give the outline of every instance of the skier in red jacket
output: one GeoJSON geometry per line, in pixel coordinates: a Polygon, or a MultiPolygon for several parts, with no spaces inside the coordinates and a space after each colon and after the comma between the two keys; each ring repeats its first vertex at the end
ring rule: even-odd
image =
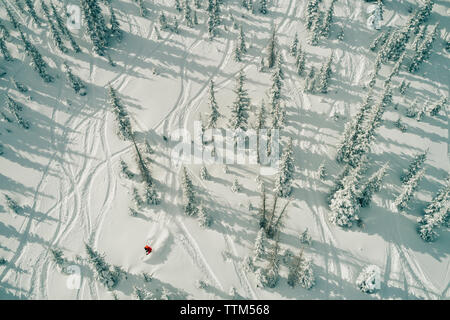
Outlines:
{"type": "Polygon", "coordinates": [[[152,252],[152,248],[150,246],[146,245],[144,248],[146,251],[146,255],[147,255],[152,252]]]}

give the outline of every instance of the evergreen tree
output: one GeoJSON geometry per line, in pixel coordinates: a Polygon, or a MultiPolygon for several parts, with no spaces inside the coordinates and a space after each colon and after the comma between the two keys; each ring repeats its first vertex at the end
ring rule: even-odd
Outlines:
{"type": "Polygon", "coordinates": [[[144,207],[144,202],[136,187],[133,187],[132,191],[133,195],[133,200],[135,205],[138,209],[142,209],[143,205],[144,207]]]}
{"type": "Polygon", "coordinates": [[[265,244],[264,246],[265,239],[265,235],[264,228],[260,228],[260,230],[259,230],[255,241],[254,252],[254,261],[256,261],[256,259],[260,258],[263,256],[265,249],[265,244]]]}
{"type": "Polygon", "coordinates": [[[327,93],[328,91],[328,85],[331,74],[331,72],[332,54],[327,62],[322,65],[320,72],[318,76],[318,90],[323,93],[327,93]]]}
{"type": "Polygon", "coordinates": [[[208,120],[207,127],[210,128],[216,128],[218,118],[220,117],[220,114],[218,110],[218,105],[216,101],[214,88],[214,84],[213,80],[211,80],[209,88],[209,104],[211,111],[208,116],[208,120]]]}
{"type": "Polygon", "coordinates": [[[188,0],[184,0],[184,16],[187,26],[192,28],[194,25],[193,23],[192,10],[190,6],[190,1],[188,0]]]}
{"type": "Polygon", "coordinates": [[[314,66],[312,66],[307,76],[305,83],[305,88],[304,88],[306,92],[314,93],[315,91],[316,83],[315,70],[314,66]]]}
{"type": "Polygon", "coordinates": [[[16,201],[6,194],[4,194],[4,195],[6,202],[7,207],[13,212],[17,214],[21,214],[23,213],[23,209],[16,201]]]}
{"type": "Polygon", "coordinates": [[[302,288],[309,290],[315,285],[315,277],[314,272],[312,266],[312,261],[308,259],[304,259],[301,264],[300,271],[298,274],[298,282],[302,288]]]}
{"type": "Polygon", "coordinates": [[[135,0],[135,2],[137,2],[139,8],[140,16],[142,17],[146,17],[148,13],[148,11],[144,4],[143,0],[135,0]]]}
{"type": "Polygon", "coordinates": [[[242,25],[240,26],[239,39],[239,49],[241,54],[245,54],[247,53],[247,49],[246,44],[245,37],[242,25]]]}
{"type": "Polygon", "coordinates": [[[39,26],[40,24],[39,19],[37,15],[35,10],[33,1],[29,0],[25,0],[25,3],[32,18],[35,23],[39,26]]]}
{"type": "Polygon", "coordinates": [[[241,186],[238,181],[236,177],[234,180],[231,188],[232,192],[236,192],[234,193],[240,192],[241,188],[241,186]]]}
{"type": "Polygon", "coordinates": [[[267,48],[268,58],[267,60],[268,64],[268,68],[270,69],[274,67],[276,63],[277,53],[276,54],[277,47],[277,43],[276,32],[275,27],[273,27],[272,31],[271,40],[270,38],[269,44],[267,48]]]}
{"type": "Polygon", "coordinates": [[[188,174],[187,170],[184,166],[183,169],[182,181],[183,197],[183,206],[185,214],[189,216],[195,216],[198,212],[196,197],[194,187],[191,179],[188,174]]]}
{"type": "Polygon", "coordinates": [[[128,166],[124,160],[120,159],[120,163],[121,173],[126,177],[129,179],[133,179],[135,175],[134,174],[134,173],[130,171],[128,166]]]}
{"type": "Polygon", "coordinates": [[[6,45],[6,43],[4,35],[3,35],[1,36],[0,37],[0,51],[1,51],[3,56],[6,61],[12,61],[13,59],[6,45]]]}
{"type": "Polygon", "coordinates": [[[82,96],[86,95],[86,87],[80,78],[72,73],[72,71],[68,64],[64,61],[64,66],[68,81],[76,93],[82,96]]]}
{"type": "Polygon", "coordinates": [[[369,47],[371,51],[375,51],[380,47],[384,45],[387,40],[389,36],[389,31],[385,31],[381,33],[374,39],[374,40],[369,47]]]}
{"type": "Polygon", "coordinates": [[[201,227],[205,227],[205,228],[210,226],[212,222],[211,218],[207,210],[204,206],[203,203],[201,203],[198,212],[198,220],[201,227]]]}
{"type": "Polygon", "coordinates": [[[349,170],[347,175],[342,179],[342,187],[339,189],[331,196],[330,203],[331,214],[329,218],[331,222],[342,227],[351,227],[353,222],[358,220],[359,202],[359,196],[358,183],[361,178],[361,174],[365,169],[366,159],[364,158],[360,160],[359,165],[349,170]]]}
{"type": "Polygon", "coordinates": [[[37,71],[40,76],[44,81],[48,83],[53,81],[55,79],[50,75],[48,74],[47,69],[48,65],[47,64],[43,59],[41,55],[37,49],[27,40],[21,30],[19,30],[20,35],[25,47],[25,50],[27,54],[31,59],[31,65],[34,70],[37,71]]]}
{"type": "Polygon", "coordinates": [[[108,34],[106,26],[102,12],[97,0],[80,0],[81,8],[86,25],[88,33],[93,45],[94,52],[101,56],[105,55],[106,47],[108,43],[108,34]]]}
{"type": "Polygon", "coordinates": [[[367,207],[370,203],[372,199],[374,193],[378,192],[381,188],[381,184],[384,177],[386,173],[387,168],[387,164],[386,164],[382,167],[370,177],[368,181],[362,186],[359,201],[361,207],[367,207]]]}
{"type": "Polygon", "coordinates": [[[200,178],[203,180],[209,180],[210,178],[210,176],[206,168],[207,167],[202,166],[200,170],[200,178]]]}
{"type": "Polygon", "coordinates": [[[21,112],[23,111],[23,107],[17,102],[8,95],[5,97],[7,98],[7,102],[6,103],[9,110],[14,116],[20,126],[25,129],[29,129],[30,125],[28,121],[23,119],[21,112]]]}
{"type": "Polygon", "coordinates": [[[449,218],[450,206],[450,179],[447,179],[445,187],[441,189],[428,205],[425,210],[425,215],[418,219],[418,231],[420,236],[424,241],[431,242],[436,240],[440,236],[435,230],[440,226],[445,225],[449,218]]]}
{"type": "Polygon", "coordinates": [[[245,79],[244,71],[242,69],[238,75],[236,81],[236,87],[234,91],[236,95],[235,101],[233,103],[231,113],[231,117],[229,123],[230,128],[235,130],[239,128],[245,131],[247,130],[248,115],[248,111],[250,104],[250,98],[248,97],[248,93],[246,89],[244,89],[245,79]]]}
{"type": "Polygon", "coordinates": [[[319,4],[320,0],[308,0],[308,1],[306,9],[306,27],[309,31],[310,30],[313,24],[314,19],[316,18],[319,12],[319,4]]]}
{"type": "Polygon", "coordinates": [[[415,176],[418,171],[422,169],[427,157],[428,150],[424,152],[417,154],[409,165],[407,172],[401,175],[400,179],[403,184],[407,184],[411,178],[412,180],[413,176],[415,176]]]}
{"type": "Polygon", "coordinates": [[[282,155],[281,160],[280,167],[278,173],[277,179],[275,183],[275,187],[274,192],[280,197],[287,197],[290,195],[292,188],[292,182],[295,169],[293,153],[292,139],[290,139],[288,144],[282,155]]]}
{"type": "Polygon", "coordinates": [[[4,39],[8,39],[10,37],[10,33],[9,32],[3,23],[4,22],[0,20],[0,31],[1,35],[4,39]]]}
{"type": "Polygon", "coordinates": [[[388,60],[393,61],[397,61],[405,50],[406,49],[406,45],[409,39],[409,30],[407,27],[405,27],[398,29],[391,32],[386,42],[380,51],[383,62],[388,60]]]}
{"type": "Polygon", "coordinates": [[[416,72],[419,68],[422,63],[429,57],[432,47],[433,42],[436,38],[437,30],[437,25],[435,25],[433,29],[428,33],[425,39],[421,42],[416,51],[409,66],[409,71],[412,72],[416,72]]]}
{"type": "Polygon", "coordinates": [[[293,42],[292,43],[290,47],[290,53],[293,57],[297,57],[298,55],[298,48],[299,42],[298,37],[298,33],[296,32],[294,36],[293,42]]]}
{"type": "Polygon", "coordinates": [[[299,51],[296,60],[297,74],[300,76],[302,76],[305,69],[305,52],[299,48],[299,51]]]}
{"type": "Polygon", "coordinates": [[[160,28],[161,30],[165,30],[169,29],[169,25],[167,21],[167,19],[164,13],[165,12],[160,12],[159,19],[160,28]]]}
{"type": "Polygon", "coordinates": [[[322,28],[321,32],[323,37],[327,38],[329,37],[331,25],[333,19],[334,9],[334,5],[336,1],[337,0],[332,0],[329,8],[326,13],[325,17],[322,24],[322,28]]]}
{"type": "Polygon", "coordinates": [[[56,8],[52,1],[50,4],[52,11],[52,16],[54,20],[55,20],[60,31],[69,41],[73,50],[77,53],[81,52],[81,49],[73,37],[66,25],[66,24],[58,13],[56,8]]]}
{"type": "Polygon", "coordinates": [[[111,266],[105,261],[104,256],[99,253],[87,244],[85,244],[85,248],[88,256],[88,260],[91,265],[94,269],[97,280],[99,281],[109,289],[107,290],[111,290],[116,287],[120,280],[123,272],[120,268],[111,266]]]}
{"type": "Polygon", "coordinates": [[[430,111],[430,116],[434,116],[438,115],[441,110],[444,109],[447,103],[447,99],[446,97],[442,97],[440,100],[433,105],[431,106],[430,111]]]}
{"type": "Polygon", "coordinates": [[[52,36],[54,42],[56,47],[62,52],[65,53],[67,52],[67,48],[65,46],[63,42],[60,34],[54,23],[47,6],[43,0],[41,0],[41,6],[44,13],[49,24],[52,36]]]}
{"type": "Polygon", "coordinates": [[[20,26],[20,24],[17,20],[15,15],[12,11],[8,4],[5,3],[4,0],[2,0],[2,2],[6,10],[7,15],[10,21],[13,26],[14,29],[19,30],[20,26]]]}
{"type": "Polygon", "coordinates": [[[303,244],[310,245],[312,241],[312,239],[308,231],[308,228],[306,228],[304,232],[301,233],[300,238],[300,243],[303,244]]]}
{"type": "Polygon", "coordinates": [[[178,12],[182,12],[183,11],[183,7],[181,5],[180,0],[175,0],[175,7],[178,12]]]}
{"type": "Polygon", "coordinates": [[[121,29],[120,28],[120,24],[116,17],[115,12],[111,4],[109,4],[108,7],[109,7],[110,17],[109,21],[110,25],[110,29],[109,30],[110,36],[120,42],[122,40],[123,34],[121,29]]]}
{"type": "Polygon", "coordinates": [[[108,89],[109,103],[112,108],[114,113],[116,116],[116,120],[119,125],[119,134],[122,138],[127,140],[131,140],[133,136],[130,119],[128,113],[126,109],[122,104],[115,90],[112,86],[109,86],[108,89]]]}
{"type": "Polygon", "coordinates": [[[409,202],[418,186],[418,184],[424,175],[426,169],[422,168],[417,171],[409,180],[403,184],[403,187],[402,191],[396,199],[395,198],[394,204],[400,211],[406,209],[407,207],[408,202],[409,202]]]}
{"type": "Polygon", "coordinates": [[[264,276],[263,285],[270,288],[274,288],[278,284],[279,278],[279,274],[280,264],[278,252],[279,250],[279,245],[278,240],[276,240],[269,255],[269,261],[267,266],[264,271],[264,276]]]}
{"type": "Polygon", "coordinates": [[[313,21],[312,19],[312,24],[310,29],[310,33],[308,39],[308,43],[313,46],[316,46],[318,43],[321,32],[321,18],[322,16],[320,12],[318,12],[314,17],[313,21]]]}

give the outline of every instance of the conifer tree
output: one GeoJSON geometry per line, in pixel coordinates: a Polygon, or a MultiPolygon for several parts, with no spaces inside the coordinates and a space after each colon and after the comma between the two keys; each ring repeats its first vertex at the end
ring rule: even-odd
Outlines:
{"type": "Polygon", "coordinates": [[[6,202],[7,207],[13,212],[17,214],[22,214],[23,212],[23,208],[18,204],[16,200],[12,199],[11,197],[6,194],[4,194],[4,195],[6,202]]]}
{"type": "Polygon", "coordinates": [[[123,34],[121,29],[120,28],[120,24],[115,14],[114,8],[113,8],[111,4],[108,4],[110,15],[109,24],[110,22],[110,28],[109,30],[110,36],[120,42],[122,40],[123,34]]]}
{"type": "Polygon", "coordinates": [[[8,95],[5,97],[7,98],[7,102],[6,103],[9,110],[14,116],[20,126],[25,129],[29,129],[30,125],[28,121],[23,119],[21,112],[23,111],[23,107],[17,102],[8,95]]]}
{"type": "Polygon", "coordinates": [[[214,88],[214,84],[213,80],[211,80],[209,88],[209,104],[211,111],[208,116],[207,127],[208,128],[216,128],[218,118],[221,116],[218,110],[218,105],[216,101],[214,88]]]}
{"type": "Polygon", "coordinates": [[[318,90],[323,93],[327,93],[328,91],[328,85],[331,74],[331,72],[332,54],[327,62],[322,65],[320,72],[318,76],[318,90]]]}
{"type": "Polygon", "coordinates": [[[4,0],[2,0],[2,2],[6,10],[7,15],[10,21],[13,26],[14,29],[19,30],[20,26],[20,24],[17,20],[15,15],[12,11],[8,4],[5,3],[4,0]]]}
{"type": "Polygon", "coordinates": [[[206,168],[207,167],[202,166],[200,170],[200,178],[203,180],[209,180],[210,176],[206,168]]]}
{"type": "Polygon", "coordinates": [[[270,69],[274,67],[276,63],[277,55],[276,51],[277,49],[277,43],[276,32],[275,27],[273,27],[270,41],[269,42],[267,49],[268,59],[267,57],[268,67],[270,69]]]}
{"type": "Polygon", "coordinates": [[[43,0],[41,0],[41,6],[44,13],[49,24],[52,36],[54,42],[56,47],[62,52],[65,53],[67,52],[67,48],[65,46],[63,42],[60,34],[54,23],[47,6],[43,0]]]}
{"type": "Polygon", "coordinates": [[[428,149],[427,151],[415,155],[414,159],[412,161],[409,165],[408,169],[406,173],[402,174],[400,178],[402,183],[404,184],[408,183],[410,179],[414,176],[415,176],[418,171],[422,169],[427,157],[428,149]]]}
{"type": "Polygon", "coordinates": [[[34,70],[37,71],[40,76],[44,81],[48,83],[53,81],[55,79],[50,75],[48,74],[47,69],[48,65],[47,64],[43,59],[41,55],[37,49],[27,40],[21,30],[19,28],[19,31],[20,35],[25,47],[25,50],[27,54],[31,59],[31,65],[34,70]]]}
{"type": "Polygon", "coordinates": [[[296,60],[297,74],[300,76],[302,76],[304,72],[305,68],[305,53],[300,47],[296,60]]]}
{"type": "Polygon", "coordinates": [[[160,28],[161,30],[165,30],[169,29],[169,25],[167,21],[167,19],[164,13],[165,12],[160,12],[159,19],[160,28]]]}
{"type": "Polygon", "coordinates": [[[76,93],[82,96],[86,95],[86,87],[80,78],[72,73],[72,71],[68,64],[64,61],[64,66],[68,81],[76,93]]]}
{"type": "Polygon", "coordinates": [[[329,37],[331,25],[333,19],[334,9],[334,5],[336,1],[337,0],[332,0],[330,5],[327,11],[324,20],[323,18],[322,28],[321,32],[323,37],[327,38],[329,37]]]}
{"type": "Polygon", "coordinates": [[[32,18],[35,23],[39,26],[40,24],[39,19],[37,15],[35,10],[33,1],[29,0],[25,0],[25,3],[32,18]]]}
{"type": "Polygon", "coordinates": [[[440,226],[448,224],[450,208],[450,179],[447,179],[445,187],[440,190],[428,205],[424,211],[425,212],[424,216],[418,219],[418,231],[420,236],[424,241],[431,242],[437,240],[439,236],[436,230],[440,226]]]}
{"type": "Polygon", "coordinates": [[[201,203],[198,210],[198,219],[200,226],[205,228],[210,226],[212,222],[210,215],[206,208],[204,207],[203,203],[201,203]]]}
{"type": "Polygon", "coordinates": [[[265,15],[268,13],[267,2],[267,0],[259,0],[259,12],[265,15]]]}
{"type": "Polygon", "coordinates": [[[239,128],[245,131],[247,130],[248,115],[248,111],[250,104],[250,98],[248,97],[248,93],[246,89],[244,89],[245,79],[244,71],[242,69],[238,75],[236,81],[236,87],[234,91],[236,95],[235,101],[233,103],[231,113],[231,117],[229,123],[230,128],[235,130],[239,128]]]}
{"type": "Polygon", "coordinates": [[[94,269],[97,280],[107,287],[107,289],[111,290],[116,287],[120,280],[123,272],[120,268],[112,266],[105,261],[104,256],[97,252],[92,247],[85,243],[85,248],[88,256],[88,260],[91,265],[94,269]]]}
{"type": "Polygon", "coordinates": [[[193,22],[192,11],[189,0],[184,0],[184,16],[187,26],[192,28],[194,26],[193,22]]]}
{"type": "Polygon", "coordinates": [[[94,52],[101,56],[105,55],[106,47],[108,43],[108,34],[103,15],[100,7],[97,0],[80,0],[81,8],[88,33],[93,45],[94,52]]]}
{"type": "Polygon", "coordinates": [[[437,25],[435,25],[433,29],[428,33],[425,39],[421,42],[416,51],[409,66],[409,71],[412,72],[416,72],[419,68],[422,63],[429,57],[433,43],[436,38],[437,30],[437,25]]]}
{"type": "Polygon", "coordinates": [[[402,191],[401,192],[395,200],[394,203],[398,210],[403,210],[407,208],[408,203],[412,197],[417,188],[420,181],[424,175],[425,173],[425,168],[421,168],[409,179],[403,185],[402,191]]]}
{"type": "Polygon", "coordinates": [[[431,106],[430,111],[430,116],[434,116],[438,115],[441,110],[444,109],[447,103],[447,99],[446,97],[442,97],[441,99],[431,106]]]}
{"type": "Polygon", "coordinates": [[[66,24],[58,13],[56,8],[52,1],[50,4],[52,11],[52,16],[54,20],[55,20],[60,31],[69,41],[73,50],[77,53],[81,52],[81,49],[73,37],[66,25],[66,24]]]}
{"type": "Polygon", "coordinates": [[[119,125],[119,134],[123,139],[130,140],[132,139],[133,135],[131,124],[128,113],[126,109],[122,104],[115,90],[112,86],[109,86],[108,89],[109,102],[111,107],[113,108],[113,111],[116,116],[116,120],[119,125]]]}
{"type": "Polygon", "coordinates": [[[293,42],[292,43],[290,47],[290,52],[291,56],[296,57],[298,56],[298,48],[299,42],[298,37],[298,33],[296,32],[294,36],[293,42]]]}
{"type": "Polygon", "coordinates": [[[386,173],[387,168],[387,164],[386,164],[382,167],[370,177],[368,181],[362,186],[359,201],[361,207],[367,207],[370,203],[372,199],[374,193],[378,192],[381,188],[381,184],[384,177],[386,173]]]}
{"type": "Polygon", "coordinates": [[[186,215],[191,216],[195,216],[198,212],[196,197],[194,187],[191,178],[190,178],[186,168],[184,167],[183,166],[182,179],[182,183],[181,181],[183,192],[183,208],[186,215]]]}
{"type": "Polygon", "coordinates": [[[319,4],[320,0],[308,0],[307,6],[306,9],[306,27],[309,31],[311,29],[313,22],[317,15],[319,11],[319,4]]]}
{"type": "Polygon", "coordinates": [[[279,169],[274,191],[279,197],[287,197],[290,195],[292,188],[292,182],[295,169],[293,154],[292,138],[290,139],[288,144],[282,155],[279,169]]]}
{"type": "Polygon", "coordinates": [[[6,43],[4,35],[1,35],[0,38],[0,51],[1,51],[3,56],[6,61],[12,61],[13,59],[6,45],[6,43]]]}

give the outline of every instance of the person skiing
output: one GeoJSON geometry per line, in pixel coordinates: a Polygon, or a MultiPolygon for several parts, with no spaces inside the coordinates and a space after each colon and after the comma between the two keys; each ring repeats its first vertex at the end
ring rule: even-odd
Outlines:
{"type": "Polygon", "coordinates": [[[146,255],[150,254],[152,252],[152,248],[149,246],[147,244],[144,248],[146,251],[146,255]]]}

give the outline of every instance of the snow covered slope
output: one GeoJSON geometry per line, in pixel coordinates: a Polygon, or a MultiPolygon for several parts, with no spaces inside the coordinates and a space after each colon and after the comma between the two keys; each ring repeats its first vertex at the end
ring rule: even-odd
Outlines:
{"type": "MultiPolygon", "coordinates": [[[[3,119],[0,125],[0,140],[3,150],[0,160],[0,254],[7,262],[0,266],[0,299],[113,299],[133,299],[135,286],[151,292],[155,298],[188,299],[229,299],[233,286],[241,297],[249,299],[448,299],[450,295],[450,233],[443,227],[436,242],[426,243],[416,233],[417,220],[426,205],[443,185],[450,168],[448,148],[448,112],[444,110],[434,117],[428,115],[420,122],[403,115],[416,98],[420,106],[448,96],[450,55],[445,49],[443,40],[448,39],[450,2],[437,0],[427,24],[441,24],[428,61],[413,75],[403,68],[392,81],[394,101],[387,109],[369,155],[368,175],[389,162],[387,174],[370,207],[359,211],[365,227],[344,229],[330,223],[327,195],[342,167],[335,160],[336,147],[347,121],[356,113],[366,94],[376,56],[369,48],[373,40],[389,27],[404,25],[410,13],[421,1],[386,1],[381,29],[375,30],[367,25],[369,3],[358,0],[337,0],[329,39],[320,39],[317,46],[308,45],[305,21],[306,1],[286,0],[269,1],[269,14],[252,13],[241,6],[241,0],[223,0],[219,35],[212,40],[208,37],[206,8],[208,1],[201,1],[203,9],[197,9],[199,25],[188,28],[171,0],[144,0],[149,16],[141,18],[137,2],[130,0],[111,0],[123,32],[123,41],[112,44],[108,52],[115,66],[94,53],[85,27],[72,33],[82,49],[82,53],[62,53],[55,47],[47,22],[38,26],[10,0],[5,0],[14,11],[25,35],[41,52],[55,81],[46,84],[30,66],[17,31],[13,30],[2,6],[0,17],[13,38],[7,44],[14,61],[1,60],[0,65],[7,73],[0,78],[1,103],[5,106],[7,93],[24,106],[23,117],[31,123],[29,131],[3,119]],[[275,288],[258,288],[255,275],[243,266],[244,257],[252,255],[256,235],[259,229],[256,208],[261,200],[255,179],[260,169],[255,165],[230,165],[226,175],[221,164],[206,165],[212,179],[200,179],[200,164],[186,166],[198,194],[214,220],[210,228],[202,228],[196,219],[185,215],[182,208],[181,167],[172,164],[170,156],[178,141],[163,139],[180,127],[193,131],[193,122],[208,113],[209,83],[214,80],[220,114],[219,127],[226,127],[234,97],[235,78],[240,70],[244,70],[251,103],[250,121],[254,123],[256,110],[272,85],[271,72],[258,71],[274,26],[276,30],[285,76],[283,91],[287,122],[281,133],[283,145],[292,137],[296,171],[291,199],[280,235],[281,255],[288,249],[296,254],[302,246],[298,237],[307,227],[313,240],[303,253],[312,260],[317,284],[310,290],[287,285],[288,266],[281,262],[280,281],[275,288]],[[124,160],[137,175],[138,171],[132,144],[118,137],[117,123],[108,101],[107,84],[114,87],[129,113],[138,142],[148,141],[155,152],[151,156],[151,172],[161,197],[161,204],[143,208],[135,218],[129,215],[134,186],[140,186],[139,177],[128,179],[121,175],[120,160],[124,160]],[[333,54],[332,73],[327,95],[304,92],[304,77],[299,77],[289,49],[296,32],[306,55],[306,71],[313,66],[317,69],[333,54]],[[426,175],[406,212],[399,212],[391,205],[401,189],[400,175],[416,154],[427,150],[426,175]],[[97,281],[86,258],[85,242],[103,254],[107,262],[122,267],[127,273],[112,293],[97,281]],[[377,265],[381,271],[381,290],[369,296],[358,290],[355,280],[366,265],[377,265]],[[80,287],[69,285],[70,276],[59,271],[49,250],[59,248],[80,277],[80,287]],[[78,96],[68,84],[62,66],[64,60],[87,85],[87,96],[78,96]],[[232,58],[240,30],[233,28],[231,16],[244,28],[248,50],[240,63],[232,58]],[[178,17],[180,33],[156,31],[160,11],[178,17]],[[8,194],[24,208],[21,214],[11,213],[2,194],[8,194]],[[323,160],[328,176],[322,181],[315,173],[323,160]],[[230,188],[236,177],[242,186],[241,192],[233,193],[230,188]],[[14,86],[13,79],[27,86],[29,92],[22,93],[14,86]],[[393,124],[400,117],[408,129],[403,133],[393,124]],[[403,80],[411,83],[403,96],[397,88],[403,80]],[[151,256],[145,256],[144,244],[152,245],[151,256]],[[152,275],[153,281],[144,282],[142,272],[152,275]],[[337,39],[342,27],[344,40],[337,39]],[[204,288],[198,284],[199,279],[207,284],[204,288]]],[[[374,97],[378,99],[394,63],[383,64],[374,88],[374,97]]],[[[262,176],[271,202],[274,176],[262,176]]],[[[40,5],[36,3],[37,14],[44,20],[40,5]]],[[[332,1],[322,0],[323,9],[332,1]]],[[[79,1],[62,1],[75,4],[79,1]]]]}

